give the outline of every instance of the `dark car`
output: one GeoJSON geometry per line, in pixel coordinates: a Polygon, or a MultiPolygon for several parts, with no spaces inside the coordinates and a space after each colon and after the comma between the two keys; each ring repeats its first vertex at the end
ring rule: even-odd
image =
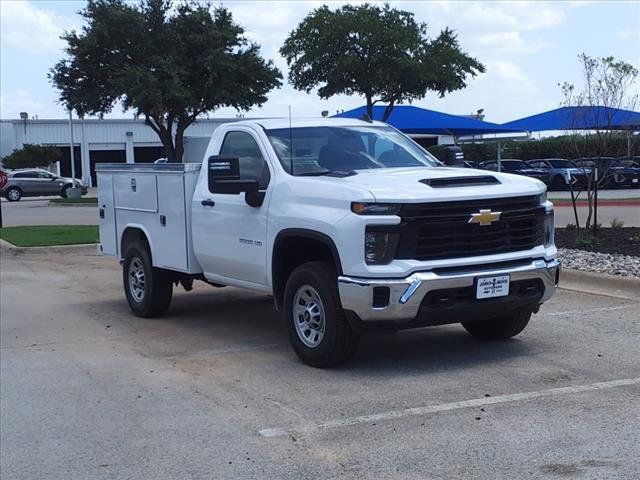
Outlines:
{"type": "MultiPolygon", "coordinates": [[[[500,161],[501,165],[500,172],[522,175],[534,178],[541,181],[546,184],[549,184],[549,175],[547,171],[543,169],[533,167],[521,160],[513,159],[504,159],[500,161]]],[[[493,160],[489,161],[479,163],[479,168],[487,170],[498,171],[498,164],[497,160],[493,160]]]]}
{"type": "Polygon", "coordinates": [[[556,190],[564,190],[571,186],[571,188],[584,188],[587,184],[587,179],[591,172],[591,168],[581,167],[572,161],[565,159],[554,158],[540,159],[530,160],[525,162],[534,168],[546,170],[548,174],[550,187],[556,190]]]}
{"type": "Polygon", "coordinates": [[[609,185],[614,188],[640,188],[640,166],[634,162],[627,159],[616,159],[609,162],[608,169],[609,185]]]}
{"type": "Polygon", "coordinates": [[[624,188],[628,187],[635,188],[640,188],[640,169],[635,166],[633,162],[628,162],[624,159],[618,159],[611,157],[588,157],[574,160],[578,166],[586,168],[593,168],[598,167],[598,188],[624,188]]]}

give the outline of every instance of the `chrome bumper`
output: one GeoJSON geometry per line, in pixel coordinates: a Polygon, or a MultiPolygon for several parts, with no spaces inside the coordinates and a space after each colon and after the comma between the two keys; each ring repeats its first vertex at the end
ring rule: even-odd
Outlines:
{"type": "Polygon", "coordinates": [[[343,276],[338,276],[338,287],[343,308],[354,312],[363,321],[400,321],[414,319],[418,314],[421,302],[428,292],[435,290],[473,286],[476,277],[506,274],[510,274],[510,281],[537,279],[543,280],[544,292],[538,303],[543,303],[553,295],[557,286],[556,280],[560,267],[560,262],[556,260],[547,261],[540,259],[522,265],[502,267],[475,265],[464,271],[457,270],[450,273],[417,272],[403,279],[362,278],[343,276]],[[372,306],[373,292],[374,287],[388,287],[390,291],[389,303],[386,307],[378,308],[372,306]]]}

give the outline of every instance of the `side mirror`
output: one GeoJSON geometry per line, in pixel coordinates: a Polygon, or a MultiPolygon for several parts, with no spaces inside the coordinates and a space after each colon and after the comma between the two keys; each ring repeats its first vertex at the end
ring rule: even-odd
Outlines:
{"type": "Polygon", "coordinates": [[[238,157],[212,156],[208,160],[208,179],[209,189],[212,193],[221,194],[236,194],[245,193],[245,199],[248,205],[255,207],[261,206],[264,199],[265,193],[259,191],[259,185],[257,180],[246,180],[240,179],[239,166],[239,161],[238,157]]]}

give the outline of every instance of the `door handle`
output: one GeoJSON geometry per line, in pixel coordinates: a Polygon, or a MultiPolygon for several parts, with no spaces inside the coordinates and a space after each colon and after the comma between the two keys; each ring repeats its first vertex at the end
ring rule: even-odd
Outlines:
{"type": "Polygon", "coordinates": [[[206,200],[202,200],[201,203],[203,206],[207,206],[212,207],[216,204],[215,203],[213,200],[209,199],[204,199],[206,200]]]}

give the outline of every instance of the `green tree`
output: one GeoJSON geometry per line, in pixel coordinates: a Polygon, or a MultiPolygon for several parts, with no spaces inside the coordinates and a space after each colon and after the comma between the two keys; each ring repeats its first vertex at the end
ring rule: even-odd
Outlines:
{"type": "Polygon", "coordinates": [[[308,92],[317,87],[319,96],[325,99],[337,94],[359,94],[365,96],[368,115],[373,119],[373,106],[377,103],[386,104],[383,120],[387,120],[395,104],[423,98],[428,91],[435,91],[442,97],[445,93],[465,88],[467,75],[474,76],[486,70],[480,62],[461,51],[455,32],[446,28],[433,40],[427,38],[427,24],[416,22],[412,13],[392,8],[387,4],[383,6],[364,4],[344,6],[334,11],[325,6],[312,11],[290,34],[280,51],[290,68],[289,81],[297,89],[308,92]]]}
{"type": "Polygon", "coordinates": [[[191,2],[174,5],[171,0],[142,0],[138,6],[122,0],[91,0],[80,13],[87,22],[80,32],[66,32],[62,37],[67,43],[67,58],[61,60],[50,70],[49,78],[60,91],[60,101],[69,108],[75,109],[79,115],[102,115],[111,111],[119,101],[125,110],[131,109],[145,118],[147,123],[160,137],[169,161],[181,161],[183,152],[183,137],[185,129],[203,114],[228,105],[242,111],[264,103],[268,92],[281,84],[281,74],[271,61],[264,60],[259,53],[259,46],[245,39],[243,28],[234,22],[230,12],[223,7],[215,8],[191,2]]]}
{"type": "Polygon", "coordinates": [[[62,153],[57,147],[51,146],[31,144],[26,144],[20,149],[16,149],[2,160],[4,167],[9,169],[49,167],[53,163],[61,159],[62,153]]]}

